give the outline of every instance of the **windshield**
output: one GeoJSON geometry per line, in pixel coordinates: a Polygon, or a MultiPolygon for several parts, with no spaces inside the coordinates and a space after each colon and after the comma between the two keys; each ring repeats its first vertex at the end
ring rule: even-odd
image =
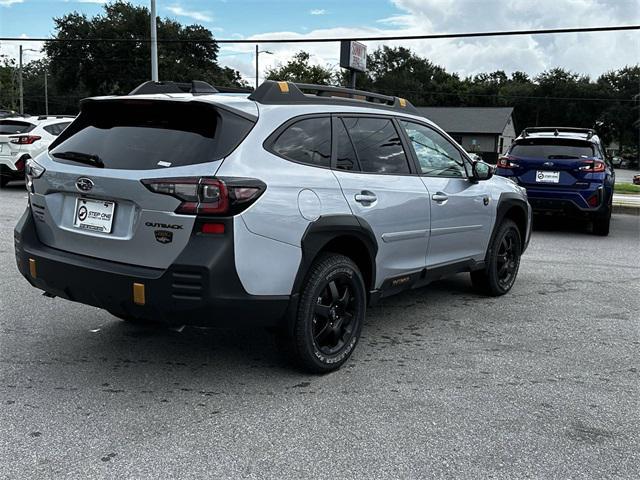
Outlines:
{"type": "Polygon", "coordinates": [[[530,157],[550,159],[569,159],[592,158],[597,156],[594,146],[589,142],[577,140],[557,139],[532,139],[528,140],[522,140],[512,146],[509,154],[518,157],[530,157]]]}
{"type": "Polygon", "coordinates": [[[136,101],[97,102],[86,105],[78,120],[61,134],[62,140],[50,151],[55,160],[62,163],[77,163],[80,158],[99,158],[105,168],[120,169],[149,169],[189,165],[209,162],[223,158],[236,148],[253,126],[253,122],[241,116],[202,102],[136,101]],[[64,138],[68,131],[70,136],[64,138]]]}
{"type": "Polygon", "coordinates": [[[35,125],[28,122],[11,120],[0,120],[0,134],[8,135],[15,134],[20,134],[27,133],[35,128],[35,125]]]}

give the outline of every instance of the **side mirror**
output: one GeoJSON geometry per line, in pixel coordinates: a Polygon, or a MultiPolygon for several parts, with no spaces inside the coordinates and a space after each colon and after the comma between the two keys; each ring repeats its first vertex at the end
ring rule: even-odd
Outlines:
{"type": "Polygon", "coordinates": [[[478,181],[487,180],[493,176],[494,172],[494,167],[483,161],[475,161],[472,166],[472,171],[474,179],[478,181]]]}

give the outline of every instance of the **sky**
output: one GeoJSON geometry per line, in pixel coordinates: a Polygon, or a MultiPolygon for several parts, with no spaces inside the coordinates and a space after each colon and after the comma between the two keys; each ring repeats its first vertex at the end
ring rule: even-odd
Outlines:
{"type": "MultiPolygon", "coordinates": [[[[640,0],[309,0],[157,0],[158,16],[174,18],[184,24],[200,24],[211,30],[216,38],[248,38],[261,40],[260,48],[273,53],[260,55],[260,78],[265,68],[284,63],[296,52],[303,49],[311,53],[311,61],[338,70],[339,44],[267,44],[269,38],[388,36],[487,31],[640,24],[640,0]]],[[[640,62],[640,31],[634,31],[442,40],[391,41],[384,43],[390,46],[405,46],[461,77],[500,69],[509,73],[518,70],[534,75],[557,66],[595,78],[604,72],[640,62]]],[[[47,37],[55,34],[53,18],[75,11],[91,16],[101,13],[104,0],[0,0],[0,37],[47,37]]],[[[237,69],[250,84],[254,85],[255,71],[254,45],[235,44],[221,46],[218,63],[237,69]]],[[[1,42],[0,54],[17,56],[17,42],[1,42]]],[[[39,52],[26,51],[25,61],[39,57],[39,52]]],[[[382,42],[366,42],[369,52],[378,47],[382,42]]],[[[39,49],[41,45],[24,43],[24,48],[39,49]]],[[[131,0],[136,4],[149,5],[149,1],[131,0]]]]}

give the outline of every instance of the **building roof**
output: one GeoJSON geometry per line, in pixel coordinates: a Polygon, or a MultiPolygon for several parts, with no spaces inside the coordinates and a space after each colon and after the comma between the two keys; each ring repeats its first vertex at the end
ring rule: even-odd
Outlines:
{"type": "Polygon", "coordinates": [[[448,133],[502,134],[513,112],[513,107],[490,107],[486,108],[480,107],[417,107],[418,111],[425,117],[435,123],[448,133]]]}

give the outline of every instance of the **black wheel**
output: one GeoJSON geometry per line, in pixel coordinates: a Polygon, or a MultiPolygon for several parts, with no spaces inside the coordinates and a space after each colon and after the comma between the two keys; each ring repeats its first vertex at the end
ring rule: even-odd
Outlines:
{"type": "Polygon", "coordinates": [[[0,188],[4,188],[9,182],[10,181],[10,177],[6,175],[0,173],[0,188]]]}
{"type": "Polygon", "coordinates": [[[493,296],[498,296],[507,293],[512,287],[515,282],[519,268],[522,246],[520,233],[515,223],[510,220],[505,220],[500,226],[490,246],[487,264],[483,270],[476,271],[471,273],[471,277],[474,287],[483,292],[493,296]]]}
{"type": "Polygon", "coordinates": [[[595,235],[602,236],[608,236],[610,229],[610,225],[612,210],[612,200],[610,198],[608,208],[605,214],[601,216],[595,217],[592,222],[593,225],[592,230],[595,235]]]}
{"type": "Polygon", "coordinates": [[[324,373],[338,369],[349,357],[357,344],[365,317],[366,303],[366,288],[361,274],[355,263],[347,257],[337,254],[325,254],[316,260],[311,267],[301,294],[300,301],[290,344],[293,360],[305,370],[316,373],[324,373]]]}

